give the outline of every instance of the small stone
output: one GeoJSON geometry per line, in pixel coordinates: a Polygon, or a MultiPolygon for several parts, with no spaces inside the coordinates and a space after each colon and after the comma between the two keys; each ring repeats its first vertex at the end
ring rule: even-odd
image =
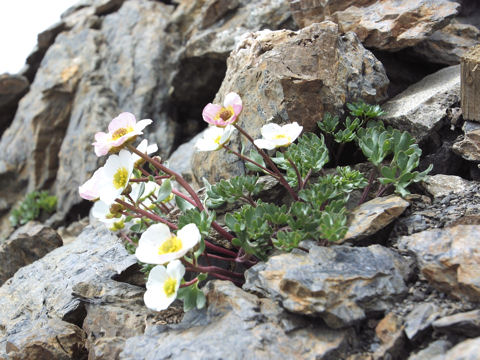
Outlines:
{"type": "Polygon", "coordinates": [[[480,341],[480,337],[476,337],[478,338],[466,340],[458,344],[449,350],[445,353],[436,357],[431,360],[477,360],[479,357],[480,341]]]}
{"type": "Polygon", "coordinates": [[[472,182],[466,180],[458,176],[438,174],[439,175],[427,176],[426,178],[422,183],[426,190],[435,197],[441,197],[452,194],[460,194],[465,192],[468,188],[472,186],[472,182]]]}
{"type": "Polygon", "coordinates": [[[385,197],[379,197],[362,204],[352,211],[350,218],[348,230],[345,236],[341,241],[343,242],[349,240],[359,240],[374,234],[384,228],[401,215],[410,204],[399,196],[392,195],[385,197]]]}
{"type": "Polygon", "coordinates": [[[432,325],[435,330],[439,332],[446,333],[454,333],[463,335],[469,337],[476,337],[480,336],[480,310],[468,311],[470,312],[459,313],[441,318],[434,321],[432,325]]]}
{"type": "Polygon", "coordinates": [[[452,347],[452,345],[449,341],[443,340],[437,340],[428,345],[428,347],[414,354],[409,356],[408,360],[436,360],[436,356],[445,354],[448,349],[452,347]]]}
{"type": "Polygon", "coordinates": [[[466,133],[463,139],[454,143],[452,147],[452,150],[466,160],[471,161],[480,161],[480,129],[478,130],[473,130],[466,133]]]}
{"type": "Polygon", "coordinates": [[[409,340],[414,341],[424,334],[431,325],[433,321],[441,315],[439,307],[432,303],[421,303],[423,304],[416,305],[413,311],[408,314],[405,320],[405,327],[404,331],[409,340]]]}

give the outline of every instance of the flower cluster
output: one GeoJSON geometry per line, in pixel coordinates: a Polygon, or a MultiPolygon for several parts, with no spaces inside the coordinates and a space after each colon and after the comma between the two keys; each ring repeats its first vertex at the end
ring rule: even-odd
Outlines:
{"type": "Polygon", "coordinates": [[[323,134],[307,133],[300,137],[303,127],[295,122],[284,125],[269,123],[260,129],[262,137],[254,140],[237,122],[244,106],[240,96],[233,92],[226,95],[223,105],[208,104],[203,111],[203,119],[210,125],[196,144],[197,151],[216,151],[222,148],[239,157],[251,173],[218,182],[212,185],[205,181],[205,196],[202,200],[182,176],[169,168],[155,153],[159,147],[144,140],[136,147],[132,144],[152,120],[146,119],[137,122],[133,114],[123,112],[109,124],[107,133],[100,132],[95,135],[94,149],[98,156],[108,155],[105,164],[93,173],[92,177],[79,187],[80,197],[95,202],[90,214],[122,237],[128,251],[135,255],[148,275],[144,300],[147,307],[157,311],[165,310],[175,299],[183,300],[184,310],[204,307],[206,298],[199,286],[208,276],[231,281],[241,286],[246,280],[242,271],[269,257],[274,249],[289,251],[299,246],[300,242],[307,239],[317,239],[325,243],[341,240],[347,231],[347,202],[352,191],[364,188],[360,203],[366,200],[377,174],[381,173],[379,194],[393,189],[403,195],[409,183],[421,180],[429,170],[421,173],[415,172],[421,152],[410,135],[378,125],[362,126],[366,120],[378,113],[378,109],[361,105],[348,108],[360,117],[340,123],[338,117],[328,116],[318,125],[323,134]],[[363,174],[347,166],[339,166],[326,173],[322,167],[333,161],[338,165],[343,144],[355,140],[364,154],[376,167],[367,181],[363,174]],[[264,186],[258,173],[265,174],[275,179],[291,198],[282,206],[259,199],[264,186]],[[250,152],[236,152],[227,145],[236,131],[250,143],[250,152]],[[227,203],[234,204],[235,210],[224,215],[224,225],[217,224],[214,209],[227,203]],[[338,154],[332,160],[328,153],[335,143],[340,143],[338,154]],[[385,156],[394,155],[389,167],[383,165],[385,156]],[[175,180],[178,190],[172,186],[175,180]]]}
{"type": "MultiPolygon", "coordinates": [[[[153,122],[149,119],[137,121],[134,115],[129,113],[122,113],[108,124],[108,133],[98,132],[95,136],[94,148],[97,156],[109,155],[104,165],[95,171],[91,178],[79,187],[79,195],[84,199],[95,202],[92,209],[92,216],[105,224],[112,231],[121,232],[124,237],[135,227],[142,226],[142,217],[138,215],[152,214],[146,210],[157,209],[155,202],[162,188],[161,181],[153,181],[137,176],[145,170],[141,167],[158,148],[156,144],[149,145],[145,138],[135,149],[130,145],[146,126],[153,122]]],[[[194,223],[186,225],[175,234],[171,233],[169,227],[162,223],[153,223],[140,237],[136,254],[138,260],[144,263],[157,265],[150,271],[145,296],[145,305],[155,310],[165,310],[176,297],[185,272],[181,259],[200,242],[201,237],[198,229],[194,223]]],[[[159,206],[167,207],[164,200],[159,206]]]]}
{"type": "MultiPolygon", "coordinates": [[[[203,137],[196,142],[195,146],[198,151],[215,151],[224,148],[228,149],[226,145],[235,131],[235,124],[243,108],[242,100],[238,94],[231,92],[226,95],[224,101],[223,106],[210,103],[206,105],[202,113],[203,119],[208,123],[212,125],[204,132],[203,137]]],[[[276,148],[288,146],[297,139],[304,128],[296,122],[282,126],[274,123],[269,123],[262,127],[261,132],[263,138],[255,140],[254,145],[258,148],[272,150],[276,148]]]]}

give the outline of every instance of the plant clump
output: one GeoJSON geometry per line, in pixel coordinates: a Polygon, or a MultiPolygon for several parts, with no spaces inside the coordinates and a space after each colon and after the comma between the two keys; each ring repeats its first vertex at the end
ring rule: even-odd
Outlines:
{"type": "Polygon", "coordinates": [[[206,305],[200,286],[207,276],[231,281],[240,286],[245,281],[243,271],[260,261],[266,261],[273,250],[290,251],[308,239],[327,244],[341,240],[347,232],[347,204],[353,191],[362,192],[360,204],[370,197],[393,191],[403,196],[408,195],[408,186],[423,179],[431,167],[422,172],[416,171],[422,151],[409,134],[384,125],[376,119],[382,112],[379,106],[362,103],[346,104],[350,115],[343,122],[337,117],[326,114],[322,122],[317,123],[321,134],[302,133],[303,127],[296,123],[281,125],[270,123],[261,128],[262,139],[253,139],[237,122],[243,108],[239,94],[229,93],[222,105],[208,104],[203,111],[203,119],[211,125],[196,144],[197,151],[228,151],[243,160],[249,173],[210,185],[205,179],[206,195],[202,200],[182,176],[169,168],[159,157],[153,155],[158,147],[143,140],[137,148],[132,143],[152,121],[147,119],[137,122],[133,114],[122,113],[109,124],[108,133],[96,133],[94,146],[97,156],[109,155],[105,165],[99,169],[78,190],[82,197],[95,202],[92,211],[93,215],[122,237],[128,250],[135,254],[148,278],[145,299],[146,306],[157,311],[165,309],[176,299],[183,299],[185,310],[206,305]],[[343,147],[348,143],[354,143],[374,166],[371,174],[364,174],[349,166],[338,166],[343,147]],[[266,202],[258,199],[264,188],[259,175],[271,176],[282,187],[289,198],[280,203],[266,202]],[[247,139],[249,148],[236,151],[229,146],[230,139],[237,133],[247,139]],[[217,221],[216,210],[225,204],[234,204],[235,209],[224,216],[224,225],[217,221]],[[379,190],[373,195],[371,188],[378,179],[379,190]],[[339,144],[335,155],[330,152],[333,143],[339,144]],[[173,180],[183,189],[175,189],[173,180]],[[329,164],[338,165],[329,169],[324,168],[329,164]]]}
{"type": "Polygon", "coordinates": [[[37,220],[56,211],[57,200],[56,196],[52,196],[46,191],[35,191],[26,195],[26,196],[19,206],[11,211],[9,219],[13,227],[23,225],[32,220],[37,220]]]}

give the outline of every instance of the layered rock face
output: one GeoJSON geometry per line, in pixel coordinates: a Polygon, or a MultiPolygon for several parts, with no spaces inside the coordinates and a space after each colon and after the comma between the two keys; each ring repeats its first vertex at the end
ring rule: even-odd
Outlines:
{"type": "MultiPolygon", "coordinates": [[[[64,13],[60,21],[39,35],[37,44],[20,75],[0,75],[0,133],[5,127],[0,144],[0,233],[6,234],[11,229],[3,226],[12,205],[33,189],[48,189],[58,197],[58,212],[48,221],[51,226],[65,225],[57,232],[48,226],[31,223],[0,240],[0,359],[272,359],[447,359],[474,358],[478,353],[480,288],[478,242],[480,221],[479,172],[480,124],[463,121],[459,106],[460,76],[457,62],[464,51],[480,41],[480,7],[473,0],[405,1],[381,0],[198,0],[82,0],[64,13]],[[360,193],[350,205],[349,231],[340,244],[325,246],[311,238],[290,253],[277,253],[247,270],[243,288],[218,279],[202,284],[208,307],[183,314],[181,300],[159,313],[144,307],[145,280],[134,257],[125,250],[121,240],[98,224],[70,223],[89,211],[76,192],[105,159],[96,158],[91,145],[95,132],[105,130],[109,121],[124,110],[134,113],[138,119],[151,118],[154,123],[145,130],[149,140],[158,143],[160,155],[199,189],[203,176],[212,182],[246,172],[244,163],[226,152],[197,153],[193,146],[205,125],[200,115],[207,102],[222,103],[227,92],[237,92],[244,102],[239,124],[257,139],[264,124],[298,122],[306,131],[318,131],[316,124],[327,112],[344,118],[345,102],[383,103],[385,124],[411,132],[424,150],[422,168],[434,163],[434,174],[411,190],[418,193],[404,199],[394,195],[374,199],[357,206],[360,193]],[[401,85],[391,74],[405,74],[401,85]],[[391,87],[395,86],[399,95],[390,98],[391,87]]],[[[283,200],[274,180],[264,195],[275,201],[283,200]]],[[[237,135],[230,144],[235,151],[251,146],[237,135]]],[[[355,156],[346,151],[340,161],[350,164],[355,156]]]]}

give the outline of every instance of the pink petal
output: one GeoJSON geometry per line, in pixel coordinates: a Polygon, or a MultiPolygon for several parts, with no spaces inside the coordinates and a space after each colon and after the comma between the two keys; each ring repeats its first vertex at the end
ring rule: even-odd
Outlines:
{"type": "Polygon", "coordinates": [[[215,124],[214,118],[222,108],[220,105],[208,103],[203,110],[202,115],[203,119],[208,123],[216,125],[215,124]]]}
{"type": "Polygon", "coordinates": [[[114,133],[117,129],[122,128],[132,127],[136,124],[136,119],[134,115],[128,112],[123,112],[111,121],[108,127],[109,133],[114,133]]]}

